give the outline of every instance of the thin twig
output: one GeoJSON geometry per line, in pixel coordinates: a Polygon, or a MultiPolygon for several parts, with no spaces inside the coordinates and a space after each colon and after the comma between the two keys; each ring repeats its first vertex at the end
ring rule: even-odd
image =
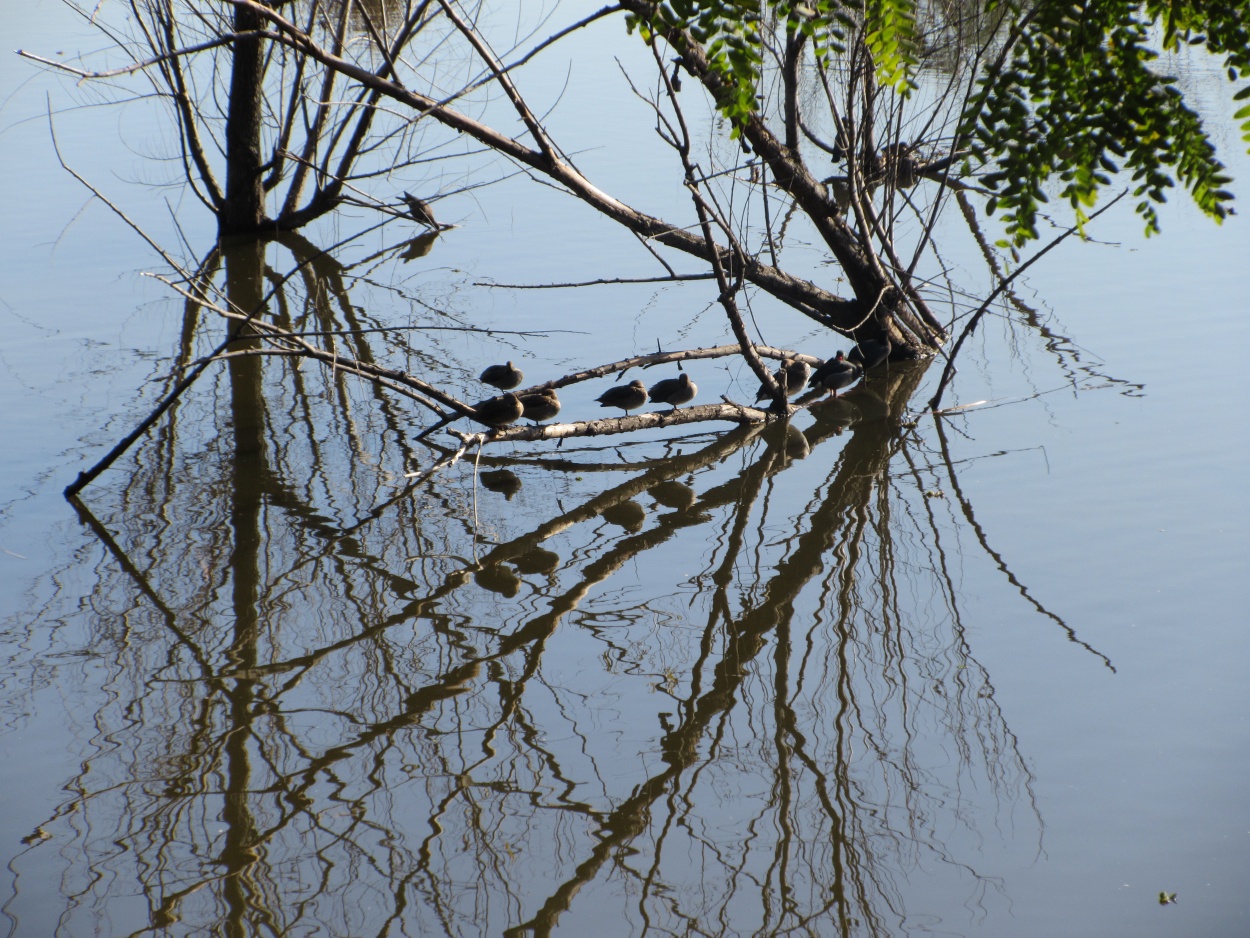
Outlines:
{"type": "MultiPolygon", "coordinates": [[[[980,321],[994,300],[1009,287],[1011,283],[1036,262],[1069,237],[1081,229],[1082,225],[1074,225],[1063,232],[1031,257],[1006,278],[1001,280],[999,284],[984,301],[971,317],[953,346],[947,359],[937,390],[928,403],[927,409],[933,413],[938,410],[943,394],[953,376],[955,359],[964,342],[975,330],[980,321]]],[[[1085,223],[1087,224],[1111,208],[1127,194],[1127,189],[1089,217],[1085,223]]]]}
{"type": "Polygon", "coordinates": [[[512,284],[481,281],[471,283],[476,287],[499,288],[521,290],[534,290],[557,289],[603,285],[616,285],[666,283],[678,283],[688,281],[710,280],[716,278],[714,273],[693,274],[634,278],[603,278],[579,282],[540,284],[512,284]]]}

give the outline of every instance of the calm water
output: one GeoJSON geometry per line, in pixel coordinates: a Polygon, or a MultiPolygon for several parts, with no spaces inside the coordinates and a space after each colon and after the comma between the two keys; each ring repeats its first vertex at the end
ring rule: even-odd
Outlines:
{"type": "MultiPolygon", "coordinates": [[[[414,407],[328,369],[245,362],[214,368],[148,437],[71,505],[60,491],[149,412],[180,362],[212,350],[221,330],[141,272],[161,269],[152,252],[55,165],[44,107],[51,90],[63,153],[170,245],[176,213],[194,265],[212,247],[212,221],[179,189],[144,154],[172,144],[139,103],[119,109],[69,109],[87,97],[10,56],[0,59],[0,144],[7,187],[0,272],[4,448],[0,453],[0,772],[3,934],[475,935],[480,933],[1227,936],[1250,934],[1250,734],[1247,433],[1250,247],[1243,214],[1218,229],[1177,204],[1148,242],[1125,213],[1046,259],[1019,292],[1044,329],[990,321],[964,361],[950,403],[991,402],[943,422],[916,417],[937,372],[902,368],[784,428],[498,447],[415,484],[404,472],[435,461],[414,407]]],[[[422,259],[396,256],[409,233],[396,224],[354,239],[283,293],[283,314],[299,327],[476,325],[543,334],[371,333],[350,347],[473,394],[481,365],[511,357],[535,380],[653,349],[723,342],[726,332],[707,285],[526,291],[478,286],[655,274],[645,251],[585,209],[520,179],[440,203],[458,224],[422,259]]],[[[639,113],[599,133],[585,88],[616,79],[611,28],[591,34],[555,123],[579,159],[592,178],[663,214],[676,201],[639,113]]],[[[8,46],[72,54],[100,46],[44,2],[0,11],[8,46]]],[[[377,219],[359,213],[264,251],[270,270],[287,275],[310,249],[340,241],[377,219]]],[[[838,345],[761,300],[770,340],[825,355],[838,345]]],[[[754,392],[740,366],[706,361],[690,368],[704,399],[754,392]]],[[[971,291],[986,283],[952,212],[943,257],[971,291]]],[[[593,416],[597,382],[565,394],[565,416],[593,416]]],[[[462,184],[435,171],[394,184],[433,194],[462,184]]],[[[564,67],[526,87],[550,99],[565,87],[564,67]]],[[[796,236],[793,264],[820,263],[796,236]]],[[[1223,90],[1197,74],[1200,94],[1223,90]]]]}

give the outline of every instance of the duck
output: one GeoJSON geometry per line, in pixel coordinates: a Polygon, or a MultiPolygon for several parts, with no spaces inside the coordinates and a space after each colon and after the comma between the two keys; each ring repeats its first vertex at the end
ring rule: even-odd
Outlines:
{"type": "Polygon", "coordinates": [[[869,339],[862,340],[846,355],[849,361],[860,366],[865,370],[875,367],[886,360],[892,349],[888,336],[884,341],[869,339]]]}
{"type": "Polygon", "coordinates": [[[636,379],[626,385],[620,385],[610,388],[596,399],[602,407],[620,408],[628,414],[629,410],[640,408],[649,400],[648,390],[642,381],[636,379]]]}
{"type": "Polygon", "coordinates": [[[428,203],[405,191],[401,196],[408,209],[411,217],[420,224],[433,229],[438,230],[444,227],[437,222],[432,214],[432,210],[428,203]]]}
{"type": "Polygon", "coordinates": [[[828,360],[818,367],[810,378],[812,386],[821,390],[830,392],[836,397],[838,391],[854,383],[859,377],[861,373],[860,366],[846,359],[843,351],[838,351],[833,359],[828,360]]]}
{"type": "Polygon", "coordinates": [[[518,395],[523,407],[523,416],[527,419],[533,420],[535,424],[554,418],[559,412],[561,408],[561,403],[554,388],[547,387],[541,390],[518,395]]]}
{"type": "Polygon", "coordinates": [[[679,378],[669,378],[660,380],[650,388],[649,393],[650,400],[655,403],[672,405],[674,412],[679,405],[687,403],[697,395],[697,386],[691,379],[688,373],[683,372],[679,378]]]}
{"type": "Polygon", "coordinates": [[[523,404],[518,396],[510,393],[506,393],[480,402],[474,406],[477,421],[495,429],[501,429],[510,425],[522,417],[524,410],[523,404]]]}
{"type": "Polygon", "coordinates": [[[504,364],[491,365],[484,370],[479,377],[482,382],[502,390],[507,391],[517,387],[524,378],[523,372],[514,366],[510,360],[504,364]]]}
{"type": "MultiPolygon", "coordinates": [[[[811,368],[806,362],[795,360],[786,360],[773,375],[774,379],[783,389],[786,396],[791,397],[801,392],[808,382],[811,372],[811,368]]],[[[768,399],[771,395],[766,385],[762,382],[756,398],[756,402],[768,399]]]]}

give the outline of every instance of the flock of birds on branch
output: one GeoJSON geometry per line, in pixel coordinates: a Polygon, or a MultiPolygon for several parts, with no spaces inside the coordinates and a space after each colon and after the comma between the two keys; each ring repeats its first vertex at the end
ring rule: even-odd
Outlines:
{"type": "MultiPolygon", "coordinates": [[[[561,405],[555,389],[551,387],[514,394],[510,392],[521,384],[524,373],[510,362],[488,366],[479,376],[482,382],[505,392],[475,405],[474,412],[478,421],[494,429],[506,428],[522,418],[532,420],[536,426],[558,415],[561,405]]],[[[884,362],[892,349],[888,341],[862,340],[846,355],[841,351],[813,370],[807,363],[796,360],[785,360],[772,377],[789,398],[809,387],[837,396],[839,391],[855,383],[864,371],[884,362]]],[[[679,377],[662,379],[648,388],[640,379],[610,388],[596,399],[601,407],[621,409],[626,414],[649,403],[670,405],[674,410],[694,399],[699,388],[684,371],[679,377]]],[[[402,199],[412,219],[436,231],[449,227],[438,223],[429,204],[405,191],[402,199]]],[[[761,383],[756,402],[766,400],[772,395],[768,385],[761,383]]]]}
{"type": "MultiPolygon", "coordinates": [[[[479,377],[482,382],[505,392],[475,405],[474,410],[478,421],[494,429],[503,429],[524,418],[536,424],[555,418],[561,407],[555,388],[549,387],[513,394],[524,378],[523,372],[509,362],[488,366],[479,377]]],[[[787,359],[772,376],[789,398],[809,387],[833,395],[855,383],[865,371],[884,362],[891,351],[888,341],[863,340],[848,355],[840,351],[831,359],[813,369],[806,362],[787,359]]],[[[662,379],[648,388],[640,379],[610,388],[596,399],[601,407],[621,409],[626,414],[649,403],[670,405],[674,411],[695,398],[698,388],[687,372],[678,377],[662,379]]],[[[766,383],[761,383],[756,402],[766,400],[772,395],[766,383]]]]}

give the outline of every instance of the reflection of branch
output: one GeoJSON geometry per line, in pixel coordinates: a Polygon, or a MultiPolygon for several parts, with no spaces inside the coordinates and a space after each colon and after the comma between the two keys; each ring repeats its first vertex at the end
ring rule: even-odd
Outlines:
{"type": "MultiPolygon", "coordinates": [[[[399,613],[343,639],[306,654],[271,662],[241,671],[228,672],[225,677],[255,680],[297,669],[303,671],[332,654],[366,641],[372,641],[394,625],[425,615],[466,583],[474,571],[498,565],[524,554],[559,533],[599,517],[608,509],[664,481],[720,462],[754,436],[757,429],[752,427],[719,436],[705,450],[671,459],[650,471],[634,477],[574,508],[548,520],[531,532],[494,547],[476,563],[452,570],[422,598],[410,601],[399,613]]],[[[467,660],[463,668],[475,668],[484,663],[505,657],[533,640],[534,630],[522,630],[505,640],[496,652],[467,660]]],[[[462,669],[448,674],[426,691],[439,698],[463,691],[467,672],[462,669]]],[[[376,508],[358,523],[339,531],[331,541],[358,535],[363,527],[380,516],[383,505],[376,508]]],[[[413,486],[409,485],[385,505],[390,505],[409,497],[413,486]]],[[[612,565],[612,571],[635,555],[632,550],[612,565]]]]}
{"type": "Polygon", "coordinates": [[[1059,625],[1068,636],[1069,640],[1079,645],[1100,659],[1115,674],[1116,669],[1108,657],[1077,637],[1075,630],[1058,616],[1047,609],[1031,595],[1026,586],[1019,581],[999,553],[990,546],[986,534],[975,518],[971,504],[961,491],[951,458],[942,420],[934,421],[952,489],[964,515],[982,547],[995,563],[1011,584],[1015,586],[1025,600],[1039,612],[1059,625]]]}
{"type": "Polygon", "coordinates": [[[74,508],[80,520],[97,538],[131,580],[141,595],[145,596],[159,613],[166,627],[175,637],[178,644],[182,646],[199,667],[202,677],[209,679],[213,677],[212,668],[202,650],[177,624],[177,615],[154,590],[145,574],[137,568],[106,528],[75,495],[67,495],[67,499],[74,508]]]}
{"type": "MultiPolygon", "coordinates": [[[[1068,336],[1056,333],[1040,317],[1038,311],[1025,302],[1014,290],[1009,288],[1004,295],[1019,312],[1024,323],[1038,332],[1045,342],[1046,348],[1054,354],[1060,367],[1068,377],[1072,385],[1076,384],[1076,370],[1084,372],[1087,376],[1103,380],[1111,384],[1124,386],[1124,393],[1130,395],[1141,390],[1144,385],[1102,373],[1094,366],[1081,362],[1081,348],[1068,336]],[[1069,358],[1076,363],[1076,368],[1070,367],[1068,363],[1069,358]]],[[[963,193],[957,193],[957,200],[960,210],[982,253],[984,260],[996,279],[1002,281],[1006,279],[999,263],[998,255],[994,253],[980,228],[974,208],[963,193]]]]}
{"type": "MultiPolygon", "coordinates": [[[[945,367],[934,395],[928,403],[928,410],[935,411],[939,408],[942,396],[954,373],[954,361],[965,340],[972,335],[982,318],[996,298],[1010,287],[1011,283],[1035,263],[1070,236],[1082,230],[1082,225],[1074,225],[1063,232],[1028,259],[994,289],[972,316],[949,352],[945,367]]],[[[1116,204],[1127,194],[1127,189],[1100,209],[1089,216],[1085,223],[1091,222],[1116,204]]]]}
{"type": "MultiPolygon", "coordinates": [[[[584,597],[637,554],[673,537],[676,526],[661,526],[625,540],[585,568],[582,578],[562,596],[551,598],[548,609],[500,641],[490,653],[472,657],[444,671],[437,680],[408,694],[400,712],[383,721],[364,725],[355,736],[309,758],[301,769],[282,775],[285,801],[298,805],[307,801],[306,793],[333,765],[366,748],[372,743],[416,725],[438,702],[464,693],[481,672],[482,665],[502,660],[528,647],[539,651],[564,618],[578,606],[584,597]]],[[[606,508],[659,483],[703,466],[720,462],[750,437],[732,434],[719,438],[703,452],[673,460],[669,466],[635,477],[577,509],[547,522],[536,531],[494,549],[475,567],[480,569],[521,554],[560,531],[599,516],[606,508]]],[[[224,676],[252,682],[296,667],[305,670],[332,652],[376,637],[387,628],[425,613],[467,582],[467,568],[451,572],[438,588],[397,615],[356,635],[298,658],[246,668],[224,676]]],[[[513,704],[519,699],[526,680],[542,658],[535,652],[525,674],[512,681],[508,697],[513,704]]],[[[290,816],[285,816],[257,837],[261,843],[288,822],[290,816]]]]}
{"type": "MultiPolygon", "coordinates": [[[[845,451],[838,478],[823,501],[806,519],[795,545],[780,562],[756,603],[735,618],[723,607],[726,649],[711,668],[712,676],[707,688],[682,705],[683,721],[664,735],[660,744],[666,766],[640,783],[629,797],[600,819],[598,836],[588,855],[565,881],[557,885],[531,919],[504,932],[512,938],[528,934],[549,935],[582,887],[593,880],[612,857],[645,829],[652,808],[697,761],[702,751],[700,745],[714,725],[736,705],[742,684],[750,678],[748,665],[766,648],[769,636],[793,615],[795,601],[808,582],[823,568],[823,559],[837,541],[848,516],[846,505],[866,504],[867,496],[889,457],[888,438],[869,431],[862,439],[854,436],[846,448],[854,448],[858,457],[847,460],[845,451]]],[[[751,517],[752,494],[778,464],[771,455],[719,489],[716,500],[706,495],[702,502],[705,507],[719,500],[736,504],[736,531],[740,536],[751,517]]],[[[734,537],[735,549],[725,559],[723,569],[732,572],[742,537],[734,537]]],[[[894,390],[911,389],[919,376],[919,370],[894,390]]],[[[905,404],[907,393],[890,395],[897,409],[905,404]]],[[[840,811],[829,815],[836,822],[840,811]]]]}

